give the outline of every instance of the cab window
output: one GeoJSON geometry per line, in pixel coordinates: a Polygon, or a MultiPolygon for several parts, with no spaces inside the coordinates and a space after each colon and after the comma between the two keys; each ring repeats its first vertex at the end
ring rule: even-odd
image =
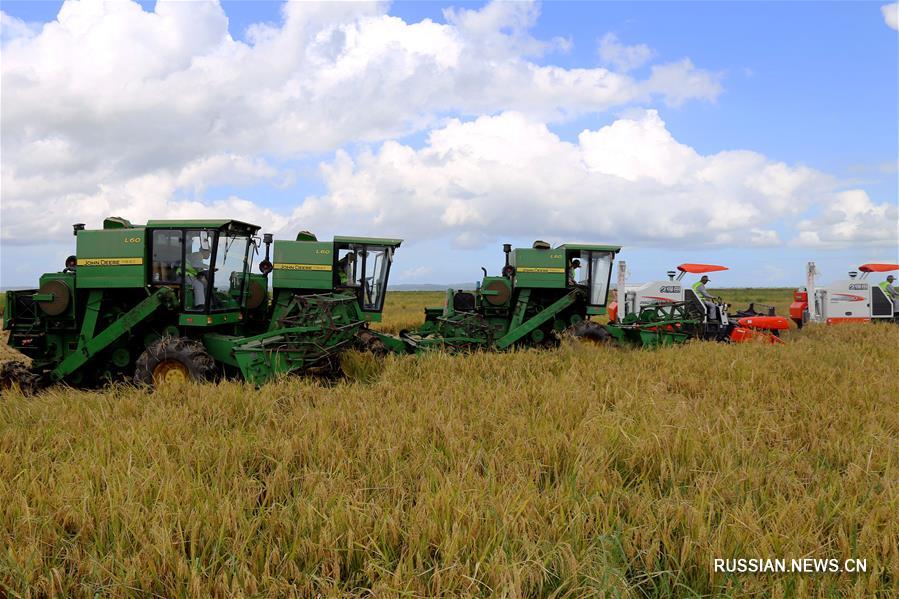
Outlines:
{"type": "Polygon", "coordinates": [[[154,284],[177,284],[181,282],[180,268],[182,259],[182,248],[183,236],[181,230],[154,230],[152,236],[152,256],[151,265],[152,271],[151,276],[154,284]]]}
{"type": "Polygon", "coordinates": [[[340,286],[358,286],[359,281],[356,274],[357,252],[357,248],[350,248],[348,249],[340,249],[338,252],[338,260],[335,272],[337,279],[336,284],[340,286]]]}
{"type": "Polygon", "coordinates": [[[589,305],[605,306],[607,302],[608,290],[611,271],[613,254],[609,252],[591,251],[583,251],[581,255],[581,270],[586,271],[583,285],[589,285],[589,305]]]}
{"type": "Polygon", "coordinates": [[[369,246],[363,250],[363,264],[364,274],[362,280],[362,309],[378,311],[382,309],[386,291],[387,277],[392,256],[392,248],[369,246]]]}
{"type": "Polygon", "coordinates": [[[211,259],[211,236],[209,231],[203,230],[187,230],[185,234],[185,261],[182,269],[185,277],[184,298],[184,309],[191,311],[201,311],[207,307],[209,292],[209,281],[210,277],[209,266],[211,259]]]}
{"type": "Polygon", "coordinates": [[[243,235],[230,235],[223,233],[218,237],[213,265],[215,270],[210,277],[212,281],[212,289],[211,300],[213,309],[235,309],[240,307],[244,277],[247,267],[248,238],[243,235]]]}

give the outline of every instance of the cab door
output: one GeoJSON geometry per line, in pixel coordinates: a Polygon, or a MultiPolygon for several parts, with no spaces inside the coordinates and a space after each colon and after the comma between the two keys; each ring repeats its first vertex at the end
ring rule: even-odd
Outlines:
{"type": "Polygon", "coordinates": [[[608,300],[608,293],[614,253],[608,251],[583,250],[570,252],[567,258],[566,275],[570,283],[586,288],[589,306],[598,307],[606,307],[608,300]]]}

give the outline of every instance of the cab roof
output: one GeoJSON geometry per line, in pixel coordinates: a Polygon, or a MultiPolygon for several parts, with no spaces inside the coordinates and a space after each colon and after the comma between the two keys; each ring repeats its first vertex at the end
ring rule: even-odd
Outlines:
{"type": "Polygon", "coordinates": [[[621,246],[593,244],[585,244],[574,243],[570,244],[565,244],[559,245],[556,249],[583,251],[601,251],[620,252],[621,246]]]}
{"type": "Polygon", "coordinates": [[[402,239],[388,238],[360,237],[346,236],[334,236],[334,243],[357,243],[364,244],[381,245],[399,247],[403,241],[402,239]]]}
{"type": "Polygon", "coordinates": [[[682,272],[694,274],[699,274],[711,272],[728,270],[728,267],[718,265],[691,263],[685,263],[677,266],[677,269],[682,272]]]}
{"type": "Polygon", "coordinates": [[[899,264],[881,263],[868,263],[860,266],[859,270],[863,272],[887,272],[895,270],[899,270],[899,264]]]}
{"type": "Polygon", "coordinates": [[[225,228],[249,230],[252,234],[256,232],[262,227],[240,221],[228,219],[185,219],[183,220],[148,220],[146,227],[151,228],[175,228],[220,229],[225,228]]]}

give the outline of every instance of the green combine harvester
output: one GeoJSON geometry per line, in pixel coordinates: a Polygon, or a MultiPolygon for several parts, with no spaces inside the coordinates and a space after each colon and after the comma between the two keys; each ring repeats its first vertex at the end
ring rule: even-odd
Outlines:
{"type": "Polygon", "coordinates": [[[601,325],[588,319],[592,316],[605,314],[612,266],[616,254],[621,250],[620,246],[585,244],[564,244],[552,249],[546,242],[538,241],[530,248],[512,249],[510,244],[504,244],[505,263],[500,276],[488,276],[485,268],[483,278],[474,292],[448,289],[444,306],[425,309],[425,323],[415,331],[403,331],[396,337],[373,331],[365,332],[367,345],[374,350],[401,353],[414,353],[436,348],[452,351],[479,349],[503,350],[515,347],[546,347],[556,345],[562,332],[596,341],[610,339],[610,333],[601,325]]]}
{"type": "Polygon", "coordinates": [[[88,387],[106,381],[129,380],[153,386],[164,381],[202,380],[218,376],[239,377],[258,385],[286,373],[332,368],[336,354],[354,345],[369,322],[380,320],[393,253],[402,240],[342,237],[323,243],[304,231],[293,241],[274,241],[274,256],[270,255],[272,236],[264,235],[265,257],[259,264],[260,275],[249,272],[255,255],[260,249],[259,226],[232,220],[153,220],[141,227],[116,217],[106,219],[101,230],[85,230],[84,225],[75,225],[76,255],[69,257],[63,271],[41,275],[38,289],[7,291],[3,322],[10,346],[32,359],[32,363],[8,362],[0,366],[0,388],[19,387],[27,391],[58,382],[88,387]],[[272,272],[271,290],[267,278],[272,272]]]}

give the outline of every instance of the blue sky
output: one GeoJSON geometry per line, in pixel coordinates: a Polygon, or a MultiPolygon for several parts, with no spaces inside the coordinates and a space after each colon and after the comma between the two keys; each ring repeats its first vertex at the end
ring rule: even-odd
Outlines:
{"type": "MultiPolygon", "coordinates": [[[[220,208],[236,197],[253,203],[262,223],[283,216],[283,237],[308,220],[322,237],[338,234],[390,233],[411,239],[397,255],[396,282],[458,282],[476,279],[481,264],[496,270],[502,263],[501,242],[527,244],[540,235],[562,243],[568,238],[622,243],[634,282],[653,278],[681,261],[723,262],[733,269],[717,277],[721,285],[801,285],[804,262],[815,259],[827,279],[868,260],[899,261],[896,239],[897,165],[899,158],[899,36],[885,21],[880,2],[761,2],[727,3],[683,2],[552,2],[536,6],[533,19],[522,27],[514,15],[496,28],[505,45],[496,59],[568,70],[608,68],[637,82],[651,80],[654,67],[687,59],[706,83],[695,86],[689,72],[667,85],[666,91],[592,106],[555,100],[551,108],[571,114],[563,119],[552,115],[532,90],[533,99],[521,105],[501,98],[481,106],[477,97],[437,107],[419,126],[396,125],[336,133],[334,143],[316,148],[264,143],[246,147],[238,134],[214,147],[191,149],[183,164],[170,164],[168,173],[224,153],[239,153],[279,174],[242,177],[212,176],[190,185],[172,184],[165,201],[220,208]],[[704,227],[678,235],[640,233],[639,219],[645,216],[651,230],[673,221],[690,221],[689,209],[659,218],[658,192],[640,184],[643,173],[599,169],[630,183],[610,183],[609,192],[634,198],[613,209],[585,198],[571,208],[576,220],[587,210],[619,214],[593,239],[590,228],[553,228],[537,211],[506,227],[502,219],[490,220],[491,192],[474,201],[475,175],[458,175],[465,192],[449,192],[445,203],[460,203],[452,214],[429,207],[441,229],[423,217],[395,223],[377,221],[377,214],[393,215],[398,208],[377,203],[427,201],[404,190],[422,176],[403,172],[393,181],[383,175],[392,143],[425,157],[437,146],[428,140],[455,117],[464,125],[513,111],[524,111],[528,123],[544,126],[560,140],[546,151],[565,153],[583,130],[597,131],[619,122],[624,132],[614,139],[624,144],[630,129],[666,131],[675,142],[703,157],[745,149],[762,156],[768,165],[783,163],[795,174],[805,166],[815,172],[795,190],[797,213],[783,206],[793,199],[753,203],[752,192],[737,191],[727,210],[747,212],[747,226],[774,235],[778,242],[744,244],[739,224],[722,225],[719,238],[704,227]],[[629,69],[614,69],[598,51],[600,40],[610,33],[621,48],[647,47],[652,57],[629,69]],[[368,197],[367,181],[378,180],[357,219],[328,215],[348,192],[368,197]],[[848,215],[853,233],[835,228],[846,191],[865,193],[864,206],[848,215]],[[338,165],[344,152],[355,165],[351,174],[338,181],[325,178],[319,165],[338,165]],[[310,196],[321,198],[322,207],[293,213],[310,196]],[[802,231],[818,233],[819,243],[796,243],[802,231]],[[672,101],[672,87],[690,88],[684,101],[672,101]],[[657,112],[662,128],[640,115],[649,109],[657,112]],[[542,51],[519,50],[536,40],[543,44],[542,51]],[[361,167],[366,154],[373,155],[370,174],[361,167]],[[864,234],[879,227],[887,233],[864,234]]],[[[71,238],[52,231],[15,236],[3,225],[0,285],[28,285],[71,251],[71,238]]],[[[287,20],[278,2],[223,2],[229,36],[251,47],[257,42],[248,31],[259,22],[283,32],[287,20]]],[[[399,17],[407,26],[428,19],[456,30],[460,38],[479,36],[444,15],[445,7],[487,12],[483,3],[399,2],[375,15],[399,17]]],[[[42,36],[40,24],[55,21],[62,2],[4,2],[1,11],[31,27],[22,45],[42,36]]],[[[85,180],[83,193],[63,201],[65,206],[129,208],[128,199],[119,204],[92,190],[96,183],[85,180]]],[[[28,170],[9,156],[37,141],[4,136],[3,161],[9,169],[28,170]]],[[[455,142],[467,147],[485,139],[474,126],[452,134],[455,142]]],[[[41,114],[4,108],[4,120],[19,119],[22,132],[41,114]]],[[[75,127],[45,132],[45,139],[74,139],[70,146],[82,144],[75,127]]],[[[11,207],[25,202],[3,191],[4,221],[21,222],[11,207]]],[[[685,182],[658,175],[666,181],[659,191],[681,198],[685,182]]],[[[413,106],[407,118],[414,119],[432,109],[427,103],[413,106]]],[[[99,166],[106,158],[99,156],[85,178],[108,172],[99,166]]],[[[456,168],[428,174],[455,180],[456,168]]],[[[716,201],[715,192],[703,189],[702,205],[716,201]]],[[[5,62],[29,60],[24,52],[9,55],[5,62]]],[[[139,176],[145,157],[128,166],[139,176]]],[[[334,23],[353,22],[355,15],[340,15],[334,23]]],[[[18,84],[12,77],[4,81],[4,93],[18,84]]],[[[141,2],[144,12],[154,12],[155,2],[141,2]]],[[[135,180],[122,177],[122,186],[133,189],[135,180]]],[[[68,213],[60,222],[85,220],[68,213]]],[[[696,214],[696,221],[712,218],[712,212],[696,214]]],[[[572,182],[572,195],[584,192],[572,182]]],[[[209,48],[193,49],[197,57],[209,48]]],[[[349,105],[347,111],[368,109],[349,105]]]]}

